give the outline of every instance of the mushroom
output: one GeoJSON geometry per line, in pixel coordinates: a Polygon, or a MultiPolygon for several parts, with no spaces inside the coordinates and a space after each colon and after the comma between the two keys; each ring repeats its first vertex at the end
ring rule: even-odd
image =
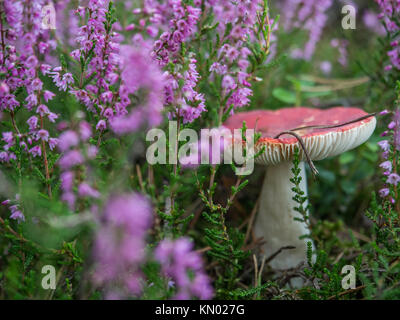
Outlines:
{"type": "Polygon", "coordinates": [[[306,155],[298,139],[292,135],[280,133],[294,130],[301,139],[310,160],[320,160],[340,154],[357,147],[369,139],[375,129],[376,123],[375,117],[358,108],[338,107],[322,110],[313,108],[299,107],[295,108],[285,108],[275,111],[259,110],[234,114],[223,125],[231,130],[241,128],[244,120],[248,129],[254,129],[263,135],[256,145],[256,151],[265,145],[265,151],[256,159],[256,163],[267,165],[267,170],[262,187],[259,210],[254,225],[254,229],[256,237],[263,237],[265,242],[263,249],[267,255],[272,255],[285,246],[294,246],[295,249],[282,251],[269,264],[274,269],[287,269],[295,267],[306,260],[307,244],[308,240],[300,237],[309,233],[305,223],[297,221],[295,217],[302,217],[293,208],[297,206],[293,199],[294,194],[292,190],[293,184],[289,181],[292,177],[293,155],[296,147],[299,148],[300,165],[302,181],[300,187],[307,197],[307,186],[304,162],[306,155]]]}

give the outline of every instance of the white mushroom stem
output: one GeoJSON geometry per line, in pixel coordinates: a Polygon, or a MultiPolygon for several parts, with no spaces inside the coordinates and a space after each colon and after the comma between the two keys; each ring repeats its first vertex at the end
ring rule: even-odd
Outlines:
{"type": "MultiPolygon", "coordinates": [[[[308,239],[299,239],[299,237],[310,233],[305,223],[294,220],[295,216],[301,218],[301,214],[294,210],[299,205],[292,199],[295,193],[291,190],[294,186],[290,179],[294,177],[291,170],[293,166],[292,162],[283,162],[274,166],[268,166],[261,193],[259,212],[254,225],[255,235],[264,238],[265,243],[263,247],[264,253],[267,257],[275,253],[281,248],[285,246],[292,246],[297,247],[294,249],[284,250],[270,262],[270,266],[275,269],[286,269],[295,267],[301,262],[306,261],[307,243],[308,239]]],[[[305,172],[304,161],[299,164],[302,179],[300,187],[307,197],[307,185],[305,172]]]]}

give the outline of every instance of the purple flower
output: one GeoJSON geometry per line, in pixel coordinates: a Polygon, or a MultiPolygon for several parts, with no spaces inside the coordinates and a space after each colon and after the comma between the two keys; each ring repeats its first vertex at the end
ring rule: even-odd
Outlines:
{"type": "Polygon", "coordinates": [[[39,105],[36,111],[40,116],[44,116],[44,115],[49,113],[50,112],[47,106],[42,104],[40,105],[39,105]]]}
{"type": "Polygon", "coordinates": [[[8,162],[9,158],[8,153],[4,151],[1,151],[0,154],[0,162],[8,162]]]}
{"type": "Polygon", "coordinates": [[[78,193],[80,197],[85,197],[98,198],[100,197],[100,193],[96,190],[94,189],[86,183],[81,183],[78,188],[78,193]]]}
{"type": "Polygon", "coordinates": [[[50,122],[54,123],[55,121],[58,117],[58,115],[54,113],[50,112],[47,114],[47,116],[50,122]]]}
{"type": "Polygon", "coordinates": [[[18,223],[25,221],[25,217],[23,213],[19,210],[17,205],[12,205],[14,206],[10,206],[11,213],[10,218],[18,221],[18,223]]]}
{"type": "MultiPolygon", "coordinates": [[[[120,87],[120,92],[121,102],[116,105],[116,116],[110,119],[110,126],[113,131],[118,134],[125,134],[137,131],[143,125],[155,126],[160,124],[162,120],[161,112],[163,107],[164,89],[163,76],[157,64],[150,57],[150,53],[143,48],[140,51],[139,48],[124,46],[122,60],[123,70],[121,76],[124,85],[120,87]],[[141,91],[146,92],[146,95],[142,97],[140,105],[136,105],[131,111],[127,110],[127,106],[131,104],[129,94],[137,94],[141,91]]],[[[96,127],[99,130],[104,130],[106,125],[101,119],[96,127]]]]}
{"type": "Polygon", "coordinates": [[[5,206],[9,204],[10,204],[11,201],[8,199],[6,201],[5,199],[2,203],[1,201],[1,205],[5,206]]]}
{"type": "Polygon", "coordinates": [[[75,177],[74,173],[71,171],[65,171],[67,172],[63,172],[60,177],[61,183],[61,188],[64,192],[71,191],[73,186],[74,177],[75,177]]]}
{"type": "Polygon", "coordinates": [[[392,185],[397,186],[397,185],[400,181],[400,176],[398,174],[394,173],[393,173],[388,176],[387,183],[388,183],[392,185]]]}
{"type": "Polygon", "coordinates": [[[58,144],[59,143],[59,139],[55,138],[50,138],[49,140],[49,144],[50,150],[52,150],[53,151],[58,144]]]}
{"type": "Polygon", "coordinates": [[[76,199],[76,197],[73,192],[64,192],[61,197],[61,200],[68,204],[68,207],[71,209],[69,210],[74,210],[76,199]]]}
{"type": "MultiPolygon", "coordinates": [[[[283,18],[283,24],[287,32],[294,29],[302,29],[309,34],[307,42],[303,45],[303,49],[296,48],[297,53],[296,54],[298,58],[310,60],[314,54],[316,47],[322,36],[324,27],[328,20],[327,11],[333,4],[333,0],[284,0],[279,2],[283,18]]],[[[339,44],[335,45],[339,47],[339,44]]]]}
{"type": "Polygon", "coordinates": [[[38,122],[38,118],[35,116],[30,117],[27,121],[28,125],[29,125],[29,129],[30,131],[34,131],[36,129],[38,122]]]}
{"type": "Polygon", "coordinates": [[[101,120],[97,123],[96,128],[96,130],[100,131],[104,131],[107,127],[106,121],[105,120],[101,120]]]}
{"type": "Polygon", "coordinates": [[[87,156],[89,159],[93,159],[97,156],[98,150],[97,146],[91,145],[87,148],[87,156]]]}
{"type": "Polygon", "coordinates": [[[46,90],[45,90],[43,94],[44,99],[46,103],[51,100],[52,100],[55,95],[55,94],[50,91],[46,90]]]}
{"type": "Polygon", "coordinates": [[[81,139],[84,141],[88,140],[92,135],[92,130],[91,125],[87,122],[85,121],[81,121],[79,124],[79,130],[81,139]]]}
{"type": "Polygon", "coordinates": [[[137,193],[131,193],[111,197],[108,201],[104,209],[99,230],[96,237],[94,248],[95,265],[94,282],[107,288],[113,288],[113,292],[118,289],[118,296],[122,297],[137,296],[141,290],[141,281],[142,275],[139,269],[140,265],[144,262],[145,254],[145,236],[151,224],[152,214],[153,210],[147,198],[137,193]]]}
{"type": "Polygon", "coordinates": [[[29,153],[32,154],[33,157],[40,157],[42,155],[41,148],[40,146],[35,146],[29,150],[29,153]]]}
{"type": "Polygon", "coordinates": [[[59,160],[59,164],[62,170],[67,170],[72,167],[78,165],[82,164],[84,161],[84,159],[82,155],[79,151],[75,150],[73,150],[66,152],[59,160]]]}
{"type": "Polygon", "coordinates": [[[63,152],[67,151],[68,149],[77,145],[78,145],[79,141],[79,137],[78,136],[74,131],[70,130],[68,130],[60,135],[58,139],[59,139],[58,144],[58,148],[63,152]]]}
{"type": "Polygon", "coordinates": [[[389,188],[384,188],[380,190],[379,191],[379,195],[383,198],[387,197],[388,196],[390,192],[389,188]]]}
{"type": "MultiPolygon", "coordinates": [[[[399,29],[398,20],[399,10],[399,6],[398,1],[376,0],[382,12],[377,17],[384,23],[385,28],[382,32],[386,31],[389,37],[393,38],[396,34],[399,29]]],[[[387,56],[389,57],[390,64],[384,67],[385,71],[391,71],[393,68],[400,69],[399,46],[399,40],[395,40],[390,43],[392,49],[387,52],[387,56]]],[[[379,27],[378,30],[382,30],[382,27],[379,27]]]]}
{"type": "Polygon", "coordinates": [[[386,161],[382,163],[381,162],[380,167],[388,171],[389,172],[393,171],[392,170],[392,162],[390,161],[386,161]]]}
{"type": "Polygon", "coordinates": [[[32,69],[36,67],[38,63],[38,58],[37,60],[36,56],[32,55],[33,56],[29,56],[25,61],[25,66],[30,69],[32,69]]]}
{"type": "Polygon", "coordinates": [[[320,63],[320,68],[323,73],[327,75],[328,74],[330,74],[332,69],[332,65],[331,62],[328,61],[324,61],[320,63]]]}
{"type": "Polygon", "coordinates": [[[211,286],[210,281],[203,269],[203,263],[200,255],[195,251],[193,251],[193,245],[188,238],[181,238],[175,241],[164,239],[158,246],[155,251],[155,258],[161,265],[162,272],[174,281],[177,292],[174,298],[177,299],[190,299],[192,296],[200,299],[211,299],[213,295],[213,290],[211,286]],[[189,271],[192,275],[192,278],[188,276],[189,271]]]}
{"type": "Polygon", "coordinates": [[[40,130],[39,130],[37,134],[39,139],[43,140],[44,141],[48,141],[49,138],[49,134],[47,130],[42,129],[40,130]]]}
{"type": "Polygon", "coordinates": [[[14,141],[13,133],[11,132],[2,132],[2,139],[6,144],[10,146],[13,145],[14,141]]]}
{"type": "Polygon", "coordinates": [[[25,217],[23,213],[21,211],[17,210],[15,210],[10,216],[10,218],[18,221],[19,222],[23,222],[25,221],[25,217]]]}
{"type": "Polygon", "coordinates": [[[37,78],[33,80],[31,84],[31,88],[36,91],[38,91],[42,90],[43,83],[42,82],[40,79],[37,78]]]}
{"type": "Polygon", "coordinates": [[[381,148],[383,151],[389,151],[390,149],[390,145],[388,140],[383,140],[379,142],[378,143],[378,144],[381,148]]]}
{"type": "Polygon", "coordinates": [[[2,97],[6,96],[9,92],[9,86],[4,82],[0,82],[0,97],[2,97]]]}
{"type": "Polygon", "coordinates": [[[381,22],[378,17],[378,14],[370,10],[366,10],[363,16],[363,21],[367,28],[371,31],[376,33],[381,36],[385,34],[385,30],[381,23],[381,22]]]}

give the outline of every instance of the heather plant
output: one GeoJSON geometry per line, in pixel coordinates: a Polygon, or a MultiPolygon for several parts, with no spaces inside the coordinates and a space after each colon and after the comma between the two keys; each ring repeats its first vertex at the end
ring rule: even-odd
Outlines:
{"type": "MultiPolygon", "coordinates": [[[[48,2],[43,0],[0,0],[0,299],[266,299],[399,299],[399,202],[400,98],[398,40],[399,1],[356,1],[361,30],[368,33],[368,42],[358,30],[340,30],[340,13],[333,1],[167,0],[119,1],[97,0],[48,2]],[[223,164],[214,158],[214,149],[224,151],[228,141],[217,137],[217,146],[208,146],[215,136],[193,142],[187,128],[199,133],[205,128],[213,128],[216,136],[223,131],[225,121],[232,115],[245,110],[261,109],[276,110],[283,106],[295,107],[302,104],[318,107],[357,104],[378,118],[378,126],[371,139],[358,149],[318,163],[318,176],[309,170],[309,200],[300,187],[300,149],[294,154],[291,184],[297,211],[309,228],[308,262],[287,270],[274,270],[269,264],[283,251],[293,249],[285,243],[278,252],[262,252],[263,239],[256,238],[253,229],[258,208],[263,169],[257,166],[250,176],[241,171],[246,163],[223,164]],[[168,159],[167,163],[150,163],[146,155],[151,143],[157,140],[166,142],[156,155],[168,159]],[[344,289],[342,268],[353,265],[356,273],[356,288],[344,289]],[[42,281],[47,265],[55,268],[55,288],[45,288],[42,281]],[[188,152],[195,148],[212,160],[204,164],[188,152]],[[149,141],[147,134],[151,128],[161,133],[149,141]],[[182,165],[180,149],[188,145],[183,157],[190,161],[182,165]],[[300,288],[292,285],[295,278],[303,279],[300,288]],[[55,20],[55,29],[42,22],[55,20]]],[[[258,130],[249,138],[245,121],[241,129],[241,140],[246,146],[250,138],[256,145],[263,135],[258,130]]],[[[266,148],[251,154],[243,147],[242,158],[257,161],[266,148]]]]}

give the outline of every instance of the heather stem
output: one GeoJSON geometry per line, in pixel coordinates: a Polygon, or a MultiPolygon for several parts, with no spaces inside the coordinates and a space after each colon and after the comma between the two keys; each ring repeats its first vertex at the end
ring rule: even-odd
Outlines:
{"type": "MultiPolygon", "coordinates": [[[[43,156],[45,171],[46,181],[48,192],[49,197],[51,200],[52,196],[52,191],[50,181],[50,176],[48,162],[46,149],[46,145],[44,140],[42,140],[41,145],[42,152],[43,156]]],[[[41,128],[42,130],[44,127],[44,123],[43,118],[44,117],[40,116],[41,128]]]]}
{"type": "Polygon", "coordinates": [[[3,56],[2,64],[4,64],[5,60],[5,56],[4,58],[5,52],[5,45],[4,32],[5,34],[3,23],[3,14],[4,12],[2,8],[3,8],[3,0],[1,0],[0,5],[1,3],[0,14],[0,25],[1,41],[1,45],[3,56]]]}

